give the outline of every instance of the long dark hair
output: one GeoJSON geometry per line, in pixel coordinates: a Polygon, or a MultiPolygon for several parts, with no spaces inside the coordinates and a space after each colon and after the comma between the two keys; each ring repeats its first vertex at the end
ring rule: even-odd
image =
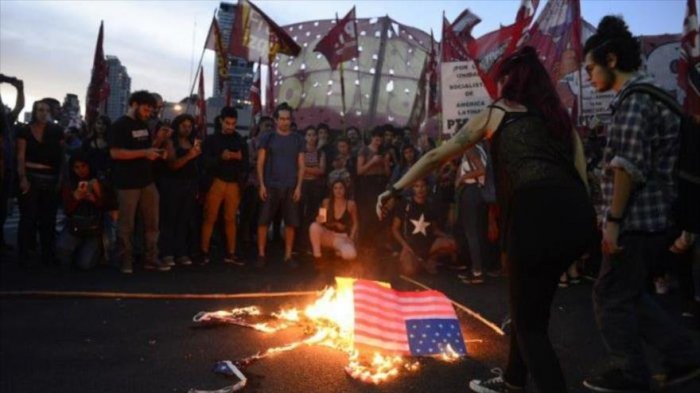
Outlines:
{"type": "Polygon", "coordinates": [[[505,80],[501,92],[501,98],[521,104],[540,115],[550,134],[554,137],[561,140],[571,140],[573,127],[569,113],[563,105],[549,74],[539,59],[536,50],[530,46],[525,46],[514,53],[503,61],[498,71],[496,80],[501,81],[505,80]]]}
{"type": "Polygon", "coordinates": [[[186,121],[189,121],[192,125],[192,130],[188,138],[192,144],[196,136],[195,127],[195,118],[191,115],[185,113],[179,115],[174,118],[171,124],[171,127],[173,131],[171,137],[174,147],[177,148],[179,147],[179,129],[180,125],[186,121]]]}
{"type": "Polygon", "coordinates": [[[89,132],[88,141],[90,144],[96,140],[98,136],[95,127],[98,121],[100,121],[104,124],[106,128],[104,138],[107,139],[107,132],[112,122],[110,117],[106,115],[99,115],[93,124],[89,132]]]}
{"type": "Polygon", "coordinates": [[[334,191],[333,190],[335,185],[338,183],[342,184],[343,187],[345,191],[344,199],[348,200],[348,190],[349,186],[341,179],[336,179],[336,180],[332,182],[330,186],[329,205],[329,210],[333,208],[335,199],[334,191]]]}

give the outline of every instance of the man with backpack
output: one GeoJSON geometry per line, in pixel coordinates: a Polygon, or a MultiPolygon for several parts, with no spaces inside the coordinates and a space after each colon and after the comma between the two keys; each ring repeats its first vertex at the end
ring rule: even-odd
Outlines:
{"type": "Polygon", "coordinates": [[[647,287],[650,272],[664,261],[669,245],[669,232],[673,225],[672,204],[676,198],[678,178],[676,173],[682,117],[663,99],[663,92],[653,86],[653,79],[640,71],[641,61],[639,41],[633,37],[624,21],[616,17],[606,16],[600,23],[596,34],[589,38],[584,46],[586,72],[593,87],[600,92],[614,90],[617,94],[611,103],[613,113],[603,158],[604,169],[602,179],[604,221],[602,247],[604,259],[594,290],[594,305],[599,328],[610,353],[609,368],[584,380],[584,385],[593,391],[612,392],[650,391],[650,371],[644,355],[642,339],[661,353],[665,374],[654,377],[662,386],[671,386],[700,376],[700,359],[689,338],[649,295],[647,287]]]}

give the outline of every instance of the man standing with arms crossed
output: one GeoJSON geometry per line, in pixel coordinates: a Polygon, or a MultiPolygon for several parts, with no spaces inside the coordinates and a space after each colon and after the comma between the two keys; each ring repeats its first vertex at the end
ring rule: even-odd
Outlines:
{"type": "Polygon", "coordinates": [[[275,108],[274,116],[276,131],[262,135],[258,146],[257,171],[259,182],[259,195],[262,202],[258,224],[258,257],[255,266],[259,268],[264,267],[266,263],[266,246],[268,226],[275,216],[277,211],[281,209],[285,227],[285,243],[284,264],[286,268],[295,269],[298,265],[292,258],[292,247],[294,243],[295,230],[300,224],[299,202],[304,171],[304,163],[305,141],[298,133],[291,132],[293,110],[287,103],[282,103],[275,108]]]}

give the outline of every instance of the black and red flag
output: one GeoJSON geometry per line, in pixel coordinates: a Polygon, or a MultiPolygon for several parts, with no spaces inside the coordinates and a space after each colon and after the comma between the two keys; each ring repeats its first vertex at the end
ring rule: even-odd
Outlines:
{"type": "Polygon", "coordinates": [[[428,71],[429,75],[428,82],[429,87],[428,92],[428,117],[434,116],[440,113],[441,111],[440,95],[438,93],[438,89],[439,83],[438,79],[439,75],[437,55],[432,30],[431,31],[431,46],[428,63],[428,71]]]}
{"type": "Polygon", "coordinates": [[[693,115],[700,115],[700,30],[695,0],[687,0],[687,4],[686,15],[684,19],[683,35],[681,39],[680,57],[678,67],[678,85],[685,92],[685,96],[683,104],[686,112],[693,115]]]}
{"type": "Polygon", "coordinates": [[[100,112],[100,105],[106,100],[109,95],[109,85],[107,81],[108,69],[104,54],[103,45],[104,33],[103,22],[101,22],[94,56],[91,79],[88,89],[86,108],[86,122],[89,130],[91,129],[100,112]]]}
{"type": "Polygon", "coordinates": [[[256,61],[262,57],[264,64],[270,64],[278,53],[285,54],[291,56],[297,56],[302,49],[287,33],[250,1],[246,0],[239,0],[229,41],[229,54],[251,61],[256,61]]]}
{"type": "Polygon", "coordinates": [[[338,65],[343,62],[359,57],[358,46],[358,39],[356,29],[356,24],[355,7],[353,7],[343,19],[339,20],[336,24],[318,43],[314,49],[314,52],[319,52],[324,55],[333,70],[337,69],[338,65]]]}

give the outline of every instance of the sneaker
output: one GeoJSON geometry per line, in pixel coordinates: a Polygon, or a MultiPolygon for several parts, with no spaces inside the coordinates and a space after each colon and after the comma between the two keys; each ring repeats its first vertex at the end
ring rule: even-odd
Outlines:
{"type": "Polygon", "coordinates": [[[483,277],[476,277],[472,275],[469,275],[462,279],[461,281],[466,284],[482,284],[484,281],[483,277]]]}
{"type": "Polygon", "coordinates": [[[597,392],[610,393],[621,393],[644,392],[648,392],[650,389],[650,385],[649,381],[645,381],[634,379],[620,369],[611,369],[609,370],[585,379],[583,385],[590,390],[597,392]]]}
{"type": "Polygon", "coordinates": [[[178,265],[184,266],[188,266],[192,265],[192,260],[187,256],[182,256],[175,259],[175,263],[178,265]]]}
{"type": "Polygon", "coordinates": [[[133,264],[132,262],[128,260],[123,260],[120,267],[120,271],[125,274],[132,274],[133,272],[133,264]]]}
{"type": "Polygon", "coordinates": [[[298,264],[293,258],[289,258],[284,260],[283,265],[285,267],[288,269],[292,270],[297,269],[299,265],[298,264]]]}
{"type": "Polygon", "coordinates": [[[233,253],[228,253],[224,258],[223,262],[226,264],[231,264],[239,266],[243,266],[244,264],[242,260],[233,253]]]}
{"type": "Polygon", "coordinates": [[[205,266],[209,264],[210,262],[210,257],[208,252],[203,252],[200,257],[199,261],[199,265],[201,266],[205,266]]]}
{"type": "Polygon", "coordinates": [[[160,263],[167,266],[171,267],[175,266],[174,256],[167,256],[162,258],[161,257],[160,263]]]}
{"type": "MultiPolygon", "coordinates": [[[[469,388],[473,391],[479,393],[501,393],[520,392],[524,390],[524,388],[515,386],[509,384],[503,379],[502,375],[497,375],[499,376],[486,380],[472,380],[469,384],[469,388]]],[[[496,373],[500,374],[502,372],[498,368],[496,373]]]]}
{"type": "Polygon", "coordinates": [[[264,268],[266,265],[266,257],[264,256],[258,255],[256,260],[254,264],[254,267],[260,269],[260,268],[264,268]]]}
{"type": "Polygon", "coordinates": [[[700,377],[700,367],[696,365],[681,368],[671,369],[659,379],[659,384],[661,388],[665,388],[681,384],[696,378],[700,377]]]}
{"type": "Polygon", "coordinates": [[[143,266],[145,270],[154,270],[163,271],[161,272],[169,271],[171,270],[171,266],[169,266],[159,261],[154,261],[150,262],[145,262],[143,266]]]}

